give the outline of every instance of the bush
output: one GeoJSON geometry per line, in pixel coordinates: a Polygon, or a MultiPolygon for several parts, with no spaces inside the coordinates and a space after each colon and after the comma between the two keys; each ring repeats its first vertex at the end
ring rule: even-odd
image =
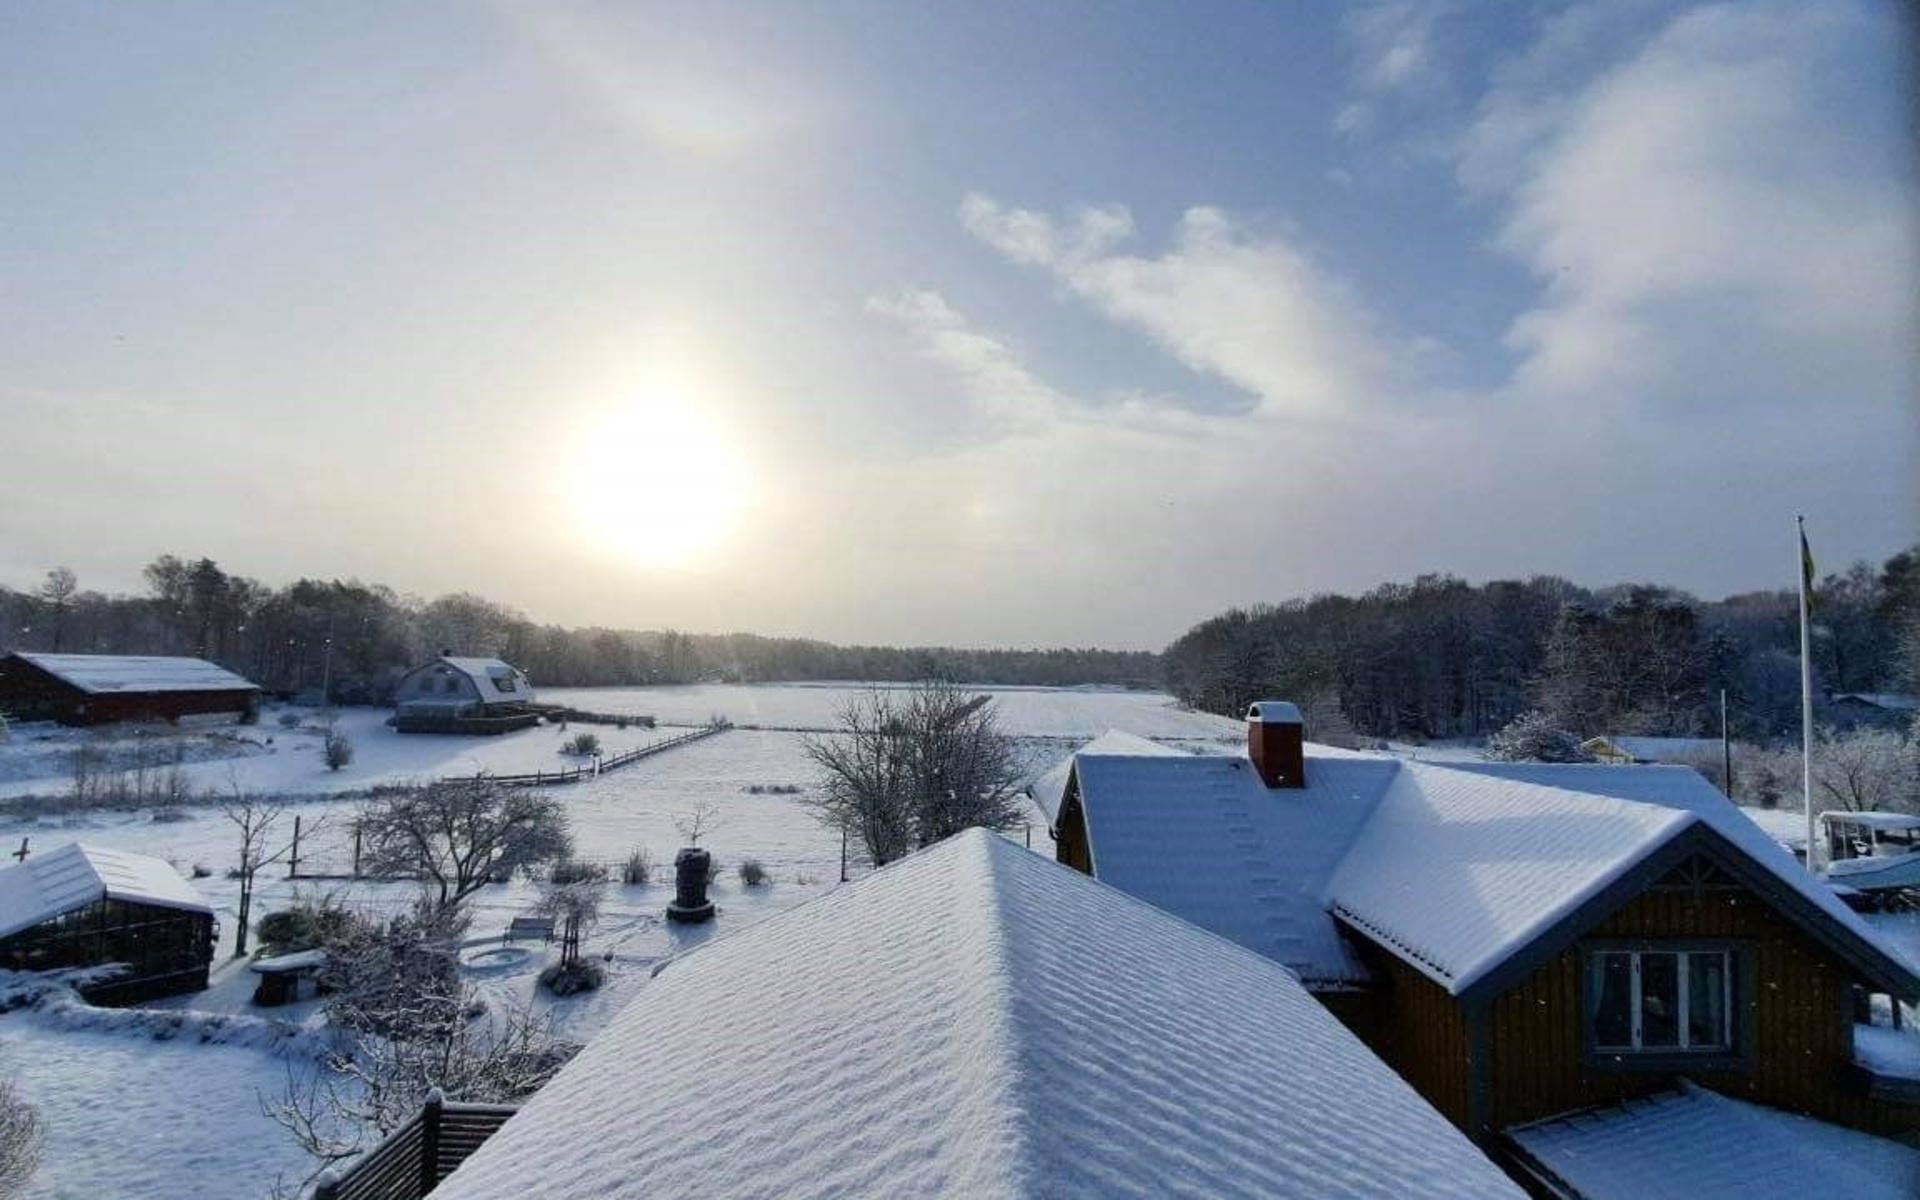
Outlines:
{"type": "Polygon", "coordinates": [[[192,815],[173,803],[156,808],[152,813],[151,820],[155,823],[175,823],[188,821],[192,819],[192,815]]]}
{"type": "Polygon", "coordinates": [[[737,866],[737,873],[743,885],[753,887],[766,884],[769,879],[769,874],[763,863],[756,859],[745,859],[737,866]]]}
{"type": "Polygon", "coordinates": [[[191,872],[191,877],[195,879],[200,879],[209,878],[212,874],[211,869],[200,863],[197,862],[192,865],[191,872]]]}
{"type": "Polygon", "coordinates": [[[654,864],[649,851],[643,846],[634,849],[627,858],[622,871],[622,882],[628,886],[650,885],[654,871],[654,864]]]}
{"type": "Polygon", "coordinates": [[[601,744],[596,734],[589,732],[581,732],[565,742],[562,747],[562,754],[585,757],[600,754],[601,744]]]}
{"type": "Polygon", "coordinates": [[[278,724],[284,728],[291,729],[297,727],[301,722],[301,716],[294,712],[283,712],[276,718],[278,724]]]}
{"type": "Polygon", "coordinates": [[[256,924],[255,931],[263,944],[281,952],[302,950],[346,939],[365,923],[363,919],[341,906],[333,896],[327,895],[315,900],[301,900],[292,907],[269,914],[256,924]]]}
{"type": "Polygon", "coordinates": [[[605,973],[600,964],[591,960],[584,959],[569,963],[556,963],[545,968],[538,977],[539,984],[557,996],[562,997],[598,989],[604,981],[605,973]]]}
{"type": "Polygon", "coordinates": [[[549,869],[548,882],[555,885],[604,882],[608,875],[607,869],[600,863],[575,859],[563,859],[555,862],[549,869]]]}
{"type": "Polygon", "coordinates": [[[354,747],[350,738],[344,733],[337,731],[328,731],[322,746],[323,760],[330,770],[338,771],[352,762],[354,755],[354,747]]]}
{"type": "Polygon", "coordinates": [[[1508,725],[1490,737],[1485,756],[1490,761],[1561,763],[1593,762],[1592,756],[1583,749],[1575,736],[1554,726],[1544,714],[1537,711],[1529,711],[1518,716],[1508,725]]]}

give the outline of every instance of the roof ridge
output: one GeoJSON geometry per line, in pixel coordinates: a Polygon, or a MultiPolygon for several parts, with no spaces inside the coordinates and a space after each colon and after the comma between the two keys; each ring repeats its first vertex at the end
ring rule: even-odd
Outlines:
{"type": "MultiPolygon", "coordinates": [[[[1032,1055],[1022,1052],[1030,1039],[1017,1015],[1019,991],[1014,977],[1021,965],[1013,946],[1020,926],[1008,899],[1008,875],[1016,869],[1009,854],[1032,855],[993,832],[976,826],[955,836],[954,854],[977,857],[984,864],[978,878],[983,894],[976,912],[982,914],[982,945],[990,987],[979,1028],[986,1047],[1000,1046],[1002,1053],[981,1056],[1000,1109],[1013,1114],[1013,1123],[997,1153],[982,1154],[982,1159],[995,1160],[1005,1174],[1002,1181],[1009,1195],[1024,1196],[1032,1192],[1032,1181],[1041,1178],[1037,1144],[1044,1114],[1036,1109],[1039,1089],[1030,1085],[1032,1055]]],[[[970,882],[974,878],[963,871],[956,878],[970,882]]]]}

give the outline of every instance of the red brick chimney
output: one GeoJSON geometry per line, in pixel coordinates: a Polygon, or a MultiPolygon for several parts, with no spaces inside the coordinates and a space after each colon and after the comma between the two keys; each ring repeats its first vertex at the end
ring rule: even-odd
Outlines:
{"type": "Polygon", "coordinates": [[[1304,726],[1300,710],[1290,702],[1269,700],[1252,703],[1247,714],[1248,753],[1264,784],[1270,788],[1302,788],[1306,786],[1304,759],[1304,726]]]}

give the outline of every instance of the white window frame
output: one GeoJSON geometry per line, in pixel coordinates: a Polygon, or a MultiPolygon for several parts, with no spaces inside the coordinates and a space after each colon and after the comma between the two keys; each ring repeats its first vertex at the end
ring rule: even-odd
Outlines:
{"type": "Polygon", "coordinates": [[[1630,1045],[1609,1045],[1598,1042],[1596,1019],[1593,1050],[1604,1054],[1702,1052],[1728,1053],[1735,1051],[1733,1017],[1735,955],[1728,949],[1606,949],[1597,951],[1592,955],[1590,970],[1604,975],[1606,958],[1616,955],[1627,955],[1630,964],[1629,989],[1630,1045]],[[1649,953],[1676,956],[1677,986],[1676,1028],[1678,1040],[1674,1045],[1646,1046],[1643,1041],[1642,957],[1649,953]],[[1692,956],[1721,958],[1722,1020],[1721,1041],[1699,1047],[1690,1043],[1690,973],[1688,960],[1692,956]]]}

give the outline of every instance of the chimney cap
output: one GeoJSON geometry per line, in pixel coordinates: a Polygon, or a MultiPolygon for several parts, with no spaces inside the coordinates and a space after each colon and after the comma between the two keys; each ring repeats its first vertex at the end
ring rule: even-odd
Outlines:
{"type": "Polygon", "coordinates": [[[1251,723],[1264,724],[1284,724],[1303,725],[1304,721],[1300,711],[1296,705],[1290,702],[1273,700],[1263,700],[1252,703],[1248,710],[1246,719],[1251,723]]]}

